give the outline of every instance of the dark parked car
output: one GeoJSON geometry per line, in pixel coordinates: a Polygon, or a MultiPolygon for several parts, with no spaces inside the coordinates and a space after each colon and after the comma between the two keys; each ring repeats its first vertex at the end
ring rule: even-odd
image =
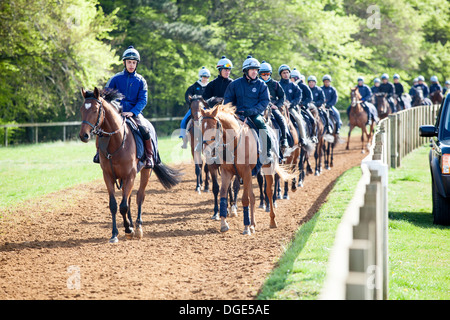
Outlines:
{"type": "Polygon", "coordinates": [[[442,103],[437,117],[435,125],[425,125],[420,127],[420,136],[425,137],[431,137],[430,142],[431,149],[429,155],[430,168],[432,179],[432,189],[433,211],[434,223],[442,225],[450,225],[450,95],[447,95],[445,99],[442,103]]]}

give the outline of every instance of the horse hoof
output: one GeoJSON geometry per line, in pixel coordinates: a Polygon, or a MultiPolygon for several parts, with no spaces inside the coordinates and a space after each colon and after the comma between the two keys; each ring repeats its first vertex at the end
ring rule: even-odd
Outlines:
{"type": "Polygon", "coordinates": [[[232,205],[231,210],[230,218],[231,217],[238,217],[237,208],[237,206],[236,205],[232,205]]]}
{"type": "Polygon", "coordinates": [[[118,241],[119,241],[117,236],[113,236],[115,237],[111,237],[109,241],[109,243],[118,243],[118,241]]]}
{"type": "Polygon", "coordinates": [[[276,221],[271,221],[270,226],[271,229],[273,229],[277,228],[277,225],[276,221]]]}
{"type": "Polygon", "coordinates": [[[277,200],[281,200],[282,198],[280,194],[277,194],[276,198],[277,200]]]}
{"type": "Polygon", "coordinates": [[[297,186],[303,188],[304,186],[303,182],[299,181],[297,186]]]}
{"type": "Polygon", "coordinates": [[[273,205],[274,209],[277,208],[277,203],[275,202],[273,202],[273,205]]]}
{"type": "Polygon", "coordinates": [[[316,171],[315,174],[315,176],[320,176],[320,172],[318,171],[316,171]]]}
{"type": "Polygon", "coordinates": [[[361,153],[364,154],[365,154],[365,150],[361,150],[361,153]]]}
{"type": "Polygon", "coordinates": [[[266,207],[264,203],[263,203],[259,205],[260,210],[261,209],[265,209],[266,207]]]}
{"type": "Polygon", "coordinates": [[[127,240],[131,240],[133,239],[135,234],[134,229],[132,232],[128,233],[125,234],[127,240]]]}
{"type": "Polygon", "coordinates": [[[203,192],[208,193],[210,192],[209,188],[204,188],[203,192]]]}
{"type": "Polygon", "coordinates": [[[251,235],[251,230],[249,229],[245,229],[244,228],[243,235],[251,235]]]}
{"type": "Polygon", "coordinates": [[[250,231],[251,233],[255,233],[256,231],[255,226],[253,225],[250,226],[250,231]]]}
{"type": "Polygon", "coordinates": [[[271,210],[270,209],[270,205],[268,205],[265,210],[265,212],[270,212],[271,210]]]}
{"type": "Polygon", "coordinates": [[[290,198],[288,194],[285,194],[283,197],[284,200],[289,200],[290,198]]]}
{"type": "Polygon", "coordinates": [[[216,221],[220,220],[219,214],[218,213],[214,213],[214,214],[211,218],[211,220],[215,220],[216,221]]]}
{"type": "Polygon", "coordinates": [[[227,222],[223,222],[220,229],[220,232],[224,233],[225,232],[229,231],[229,226],[227,222]]]}
{"type": "Polygon", "coordinates": [[[139,226],[136,231],[136,235],[135,233],[137,239],[139,239],[139,240],[143,238],[143,231],[141,226],[139,226]]]}

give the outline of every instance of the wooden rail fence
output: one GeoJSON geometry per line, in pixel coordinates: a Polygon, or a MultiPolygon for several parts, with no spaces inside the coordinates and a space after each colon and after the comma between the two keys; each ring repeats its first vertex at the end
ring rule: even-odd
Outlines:
{"type": "Polygon", "coordinates": [[[388,299],[388,178],[389,168],[396,168],[400,166],[404,156],[415,149],[428,142],[425,138],[419,137],[419,126],[427,124],[434,124],[439,108],[438,104],[431,106],[421,106],[399,112],[384,119],[379,123],[369,149],[369,154],[361,163],[362,176],[358,184],[354,195],[342,218],[330,256],[328,265],[327,276],[320,298],[325,299],[352,300],[377,300],[388,299]]]}

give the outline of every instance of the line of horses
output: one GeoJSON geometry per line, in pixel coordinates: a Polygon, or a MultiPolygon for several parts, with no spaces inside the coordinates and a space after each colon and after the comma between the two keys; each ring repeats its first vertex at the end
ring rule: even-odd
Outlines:
{"type": "MultiPolygon", "coordinates": [[[[237,215],[237,195],[242,187],[242,205],[244,227],[243,234],[249,235],[255,232],[255,199],[252,182],[253,177],[256,173],[260,194],[260,207],[270,213],[270,228],[277,228],[275,208],[277,199],[289,199],[289,188],[293,192],[304,185],[306,174],[320,175],[324,167],[330,170],[333,166],[334,148],[339,139],[333,117],[328,117],[332,120],[333,134],[326,133],[324,120],[319,113],[329,111],[323,106],[318,108],[311,103],[308,107],[314,117],[317,137],[317,142],[313,143],[311,138],[306,145],[300,145],[299,133],[289,111],[289,103],[285,104],[281,110],[287,121],[291,140],[290,147],[280,155],[277,131],[269,110],[265,116],[272,133],[274,155],[283,160],[261,165],[258,160],[258,153],[261,149],[260,139],[245,119],[239,119],[235,114],[233,106],[220,103],[210,109],[201,96],[195,96],[190,99],[192,118],[188,128],[192,155],[195,163],[196,182],[195,191],[200,192],[204,183],[204,191],[209,191],[209,182],[211,178],[214,197],[213,220],[221,220],[220,231],[225,232],[230,229],[226,219],[237,215]],[[314,153],[315,171],[312,170],[310,162],[314,153]],[[281,185],[284,181],[284,193],[281,197],[281,185]]],[[[118,230],[116,222],[117,204],[114,194],[116,187],[122,190],[122,200],[119,206],[127,239],[142,238],[142,206],[145,190],[153,170],[164,188],[171,189],[182,181],[182,172],[163,163],[156,151],[155,167],[151,169],[144,169],[137,156],[136,140],[125,120],[111,102],[120,96],[119,92],[108,90],[100,90],[96,88],[92,92],[82,90],[84,101],[80,109],[82,120],[79,136],[83,142],[88,142],[93,134],[97,136],[97,146],[100,150],[100,164],[109,196],[109,206],[112,217],[112,230],[111,243],[118,242],[118,230]],[[134,225],[130,208],[131,202],[131,193],[136,176],[140,170],[141,176],[137,199],[138,214],[134,225]]],[[[347,149],[349,149],[351,132],[354,127],[360,127],[362,131],[361,140],[363,153],[365,146],[364,141],[370,142],[374,128],[373,122],[368,132],[366,126],[368,116],[361,104],[361,97],[357,88],[351,88],[351,107],[349,115],[350,130],[348,134],[347,149]]],[[[385,105],[384,97],[380,95],[376,97],[381,117],[388,115],[390,108],[385,105]]],[[[315,134],[310,127],[309,135],[315,134]]],[[[304,122],[307,127],[312,124],[304,122]]],[[[157,138],[154,142],[157,149],[157,138]]]]}

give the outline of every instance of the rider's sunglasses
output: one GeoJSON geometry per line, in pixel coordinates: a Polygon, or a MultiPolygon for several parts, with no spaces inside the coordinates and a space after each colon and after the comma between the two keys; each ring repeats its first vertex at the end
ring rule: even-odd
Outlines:
{"type": "Polygon", "coordinates": [[[264,72],[259,74],[262,76],[270,76],[270,73],[266,72],[264,72]]]}

